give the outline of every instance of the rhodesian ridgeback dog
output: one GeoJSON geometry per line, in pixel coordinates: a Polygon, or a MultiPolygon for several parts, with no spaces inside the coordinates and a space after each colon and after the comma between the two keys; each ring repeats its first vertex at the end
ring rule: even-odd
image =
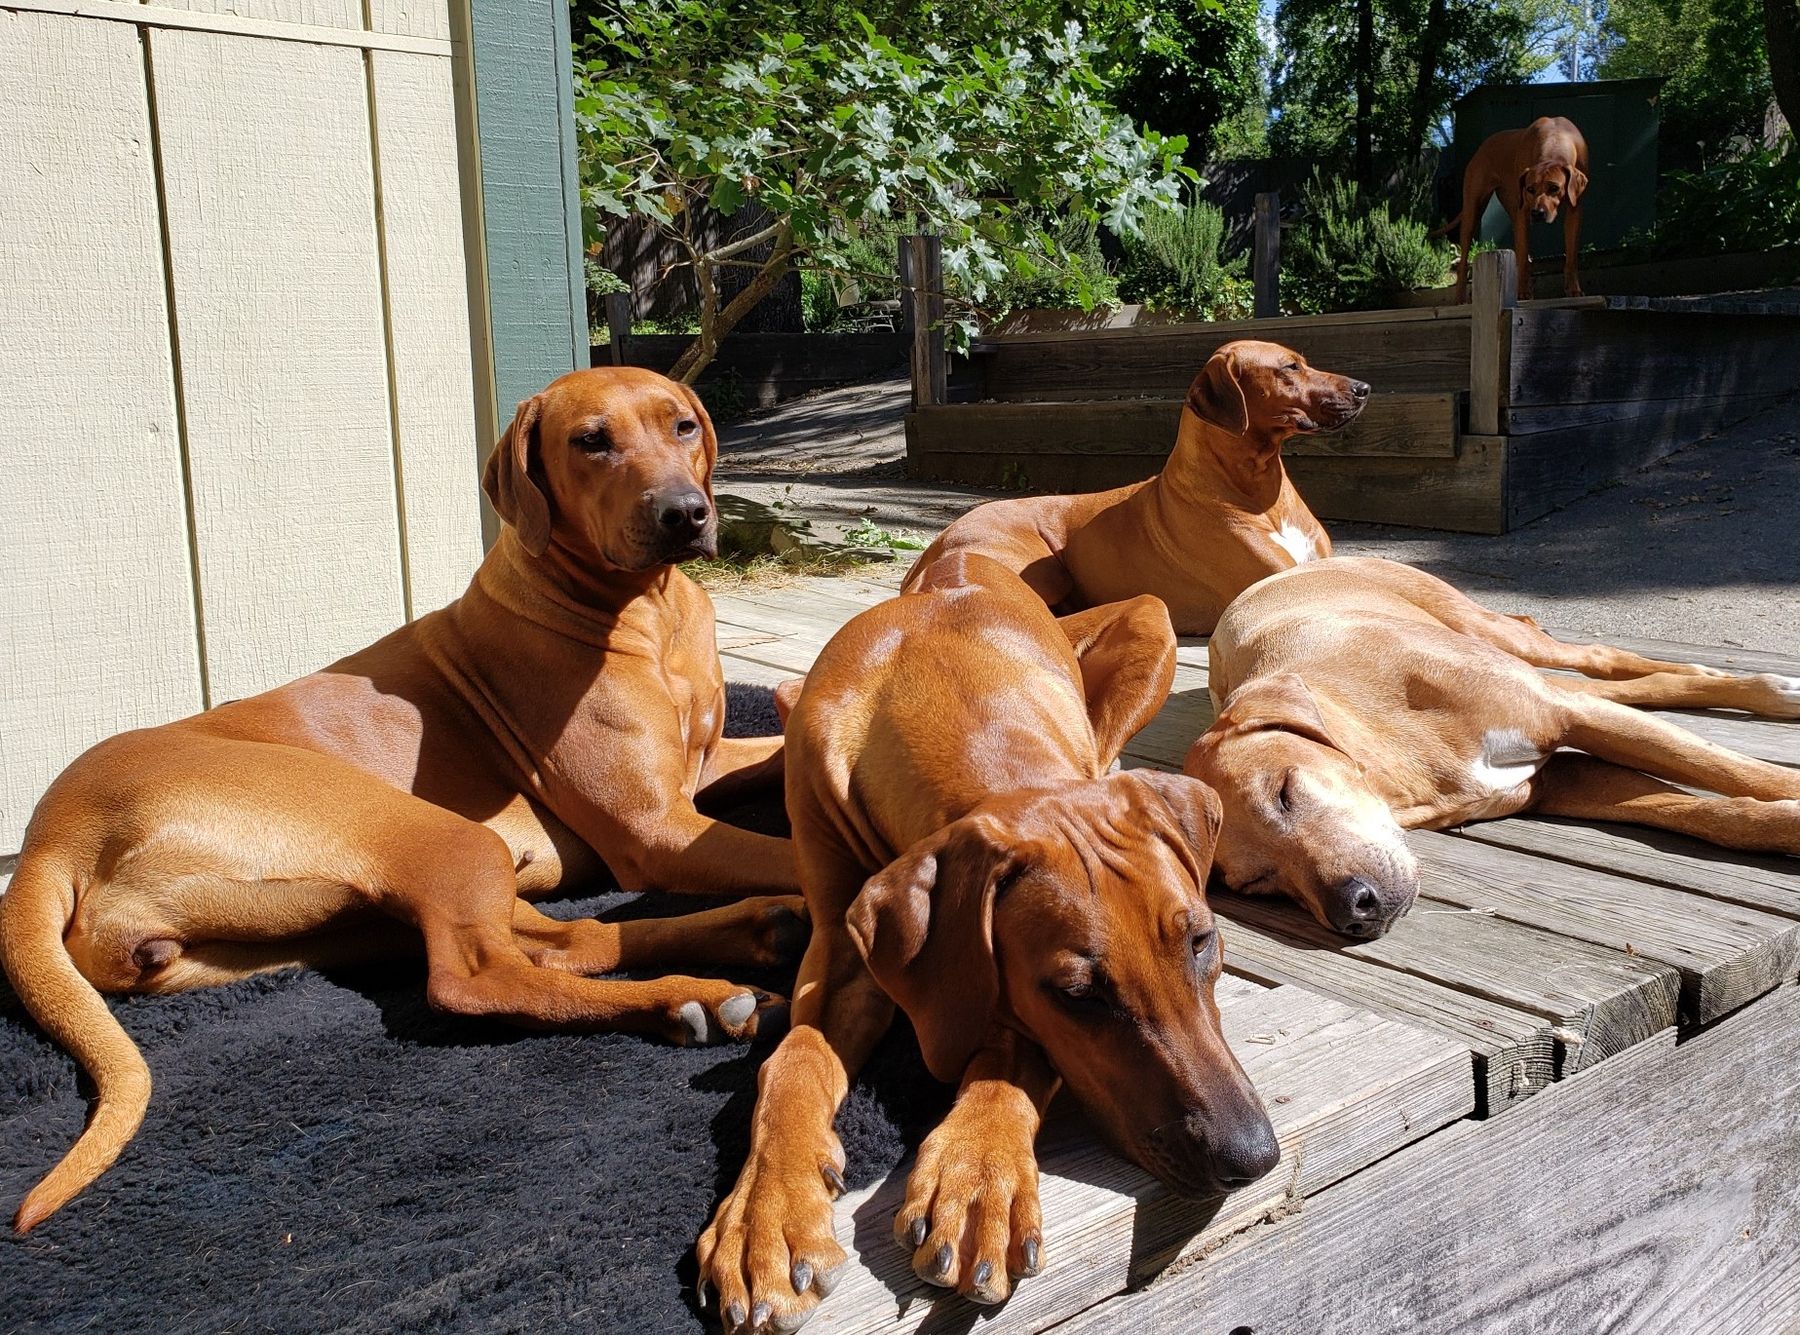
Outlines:
{"type": "Polygon", "coordinates": [[[1279,453],[1284,442],[1298,434],[1340,429],[1362,412],[1371,389],[1364,382],[1313,369],[1297,353],[1272,343],[1245,340],[1226,344],[1210,358],[1189,387],[1173,451],[1158,477],[1101,493],[1015,498],[980,505],[950,524],[914,565],[905,587],[915,589],[934,563],[953,552],[981,553],[1018,573],[1053,609],[1067,613],[1148,593],[1163,599],[1178,634],[1207,634],[1235,595],[1263,576],[1331,553],[1330,539],[1287,478],[1279,453]]]}
{"type": "Polygon", "coordinates": [[[1263,1175],[1279,1151],[1261,1102],[1223,1040],[1213,994],[1222,948],[1204,893],[1219,814],[1215,797],[1198,781],[1140,770],[1107,774],[1122,745],[1162,705],[1173,678],[1175,643],[1164,607],[1149,596],[1057,621],[1024,583],[988,558],[947,556],[904,594],[855,617],[824,647],[788,720],[787,798],[813,931],[795,992],[793,1027],[762,1069],[748,1162],[698,1243],[701,1295],[714,1294],[728,1333],[791,1331],[808,1317],[846,1259],[831,1228],[845,1160],[832,1121],[857,1071],[900,1007],[913,1022],[930,1073],[961,1085],[952,1111],[923,1144],[893,1231],[923,1279],[993,1304],[1044,1263],[1033,1138],[1059,1080],[1068,1084],[1118,1149],[1183,1194],[1207,1194],[1263,1175]]]}
{"type": "Polygon", "coordinates": [[[1778,718],[1800,718],[1800,679],[1767,674],[1747,676],[1643,657],[1605,645],[1564,645],[1525,620],[1492,613],[1425,572],[1378,558],[1339,558],[1265,579],[1229,608],[1209,645],[1209,687],[1220,710],[1213,725],[1194,745],[1183,768],[1219,791],[1226,812],[1215,865],[1229,888],[1251,894],[1285,894],[1333,930],[1357,937],[1380,936],[1411,905],[1419,875],[1401,830],[1445,828],[1522,812],[1650,825],[1739,849],[1800,853],[1800,772],[1739,755],[1635,707],[1736,709],[1778,718]],[[1583,675],[1543,676],[1539,668],[1583,675]]]}
{"type": "Polygon", "coordinates": [[[1470,245],[1490,197],[1497,196],[1512,222],[1517,266],[1517,297],[1528,300],[1532,295],[1529,243],[1530,221],[1553,222],[1561,211],[1564,230],[1563,296],[1581,296],[1577,259],[1581,200],[1588,184],[1588,149],[1580,130],[1566,118],[1540,117],[1525,128],[1498,132],[1482,142],[1464,169],[1461,213],[1432,235],[1442,235],[1454,228],[1459,232],[1458,277],[1454,299],[1458,304],[1468,300],[1470,245]]]}
{"type": "Polygon", "coordinates": [[[616,923],[554,921],[525,902],[610,869],[622,886],[730,895],[798,889],[791,843],[709,820],[694,801],[780,778],[780,738],[723,739],[724,695],[709,598],[670,563],[715,548],[710,482],[717,446],[709,417],[692,390],[647,371],[607,368],[568,374],[522,404],[486,466],[485,487],[506,525],[461,599],[309,677],[179,722],[116,736],[80,756],[54,783],[32,816],[12,886],[0,900],[0,961],[27,1010],[91,1073],[97,1091],[92,1120],[73,1148],[21,1204],[14,1226],[30,1230],[106,1169],[140,1125],[151,1092],[148,1066],[97,992],[165,992],[225,981],[282,965],[338,962],[423,945],[433,1006],[544,1027],[639,1031],[683,1043],[752,1036],[779,999],[728,981],[678,976],[627,982],[582,976],[622,969],[764,963],[798,948],[805,929],[797,898],[760,898],[676,919],[616,923]]]}

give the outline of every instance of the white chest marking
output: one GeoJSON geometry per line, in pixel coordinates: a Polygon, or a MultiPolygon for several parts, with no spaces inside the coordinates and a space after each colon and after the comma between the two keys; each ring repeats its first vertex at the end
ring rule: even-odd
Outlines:
{"type": "Polygon", "coordinates": [[[1318,559],[1318,553],[1313,539],[1291,522],[1286,522],[1271,537],[1274,542],[1289,554],[1296,566],[1318,559]]]}
{"type": "Polygon", "coordinates": [[[1543,765],[1547,758],[1516,729],[1491,729],[1484,735],[1481,752],[1471,765],[1471,777],[1477,785],[1496,793],[1507,793],[1531,778],[1543,765]]]}

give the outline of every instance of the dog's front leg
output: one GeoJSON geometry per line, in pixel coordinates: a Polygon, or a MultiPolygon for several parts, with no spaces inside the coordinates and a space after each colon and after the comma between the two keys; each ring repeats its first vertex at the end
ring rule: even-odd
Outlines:
{"type": "Polygon", "coordinates": [[[746,738],[721,738],[705,753],[696,800],[713,804],[751,795],[762,789],[779,789],[784,777],[784,750],[782,736],[746,738]]]}
{"type": "Polygon", "coordinates": [[[1533,289],[1529,244],[1529,216],[1522,201],[1512,213],[1514,229],[1514,245],[1516,260],[1516,295],[1519,300],[1532,299],[1533,289]]]}
{"type": "Polygon", "coordinates": [[[1564,209],[1564,244],[1563,293],[1564,297],[1577,297],[1583,295],[1578,272],[1578,260],[1580,217],[1579,207],[1572,204],[1564,209]]]}
{"type": "Polygon", "coordinates": [[[893,1019],[894,1005],[870,976],[840,917],[816,926],[796,984],[790,1031],[761,1069],[748,1158],[738,1180],[697,1243],[702,1302],[715,1293],[722,1326],[729,1335],[795,1330],[829,1292],[847,1260],[833,1230],[833,1200],[844,1191],[844,1154],[832,1124],[853,1077],[893,1019]]]}
{"type": "Polygon", "coordinates": [[[968,1065],[953,1110],[922,1144],[893,1228],[897,1243],[912,1253],[914,1271],[930,1284],[955,1288],[976,1303],[997,1304],[1009,1297],[1015,1280],[1036,1275],[1042,1266],[1042,1226],[1034,1145],[1044,1110],[1060,1083],[1038,1046],[1010,1029],[998,1029],[968,1065]]]}

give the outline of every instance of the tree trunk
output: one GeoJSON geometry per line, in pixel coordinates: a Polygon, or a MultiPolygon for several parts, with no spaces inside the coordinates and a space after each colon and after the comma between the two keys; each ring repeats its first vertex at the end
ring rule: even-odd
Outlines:
{"type": "Polygon", "coordinates": [[[1776,101],[1788,123],[1790,133],[1800,139],[1800,0],[1763,0],[1766,40],[1773,90],[1776,101]]]}
{"type": "Polygon", "coordinates": [[[703,256],[695,268],[701,296],[700,332],[669,371],[670,378],[691,385],[716,355],[720,342],[741,322],[745,315],[769,294],[790,270],[794,249],[792,232],[784,226],[776,236],[771,254],[747,285],[723,306],[719,306],[713,262],[703,256]]]}
{"type": "Polygon", "coordinates": [[[1374,176],[1372,134],[1373,124],[1374,42],[1373,0],[1358,0],[1357,9],[1355,148],[1355,175],[1359,187],[1365,191],[1372,189],[1374,176]]]}
{"type": "Polygon", "coordinates": [[[1444,44],[1447,0],[1430,0],[1420,43],[1417,75],[1409,118],[1408,147],[1414,162],[1423,161],[1434,98],[1435,85],[1444,44]]]}

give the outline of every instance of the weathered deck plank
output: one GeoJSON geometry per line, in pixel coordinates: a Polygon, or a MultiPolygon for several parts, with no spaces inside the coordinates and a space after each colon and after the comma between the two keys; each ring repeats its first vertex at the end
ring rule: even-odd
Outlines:
{"type": "MultiPolygon", "coordinates": [[[[1047,1129],[1040,1148],[1046,1260],[1044,1274],[1025,1282],[984,1327],[1025,1331],[1042,1330],[1201,1250],[1473,1110],[1468,1050],[1460,1044],[1287,987],[1251,991],[1240,985],[1224,989],[1220,1005],[1228,1038],[1268,1105],[1283,1147],[1283,1161],[1267,1178],[1218,1201],[1192,1202],[1173,1197],[1141,1171],[1107,1149],[1076,1118],[1047,1129]]],[[[938,1330],[972,1323],[983,1310],[919,1282],[890,1234],[894,1212],[903,1197],[908,1164],[875,1188],[847,1196],[838,1204],[838,1234],[856,1262],[807,1327],[827,1332],[938,1330]]]]}
{"type": "Polygon", "coordinates": [[[1640,826],[1588,824],[1527,816],[1470,825],[1458,831],[1463,837],[1507,847],[1564,862],[1633,877],[1790,917],[1800,917],[1800,859],[1727,850],[1684,836],[1640,826]]]}
{"type": "Polygon", "coordinates": [[[1492,912],[1508,920],[1668,964],[1681,973],[1683,1015],[1700,1024],[1722,1015],[1795,976],[1800,967],[1800,922],[1650,883],[1557,862],[1455,835],[1421,831],[1408,835],[1425,875],[1426,898],[1492,912]]]}
{"type": "Polygon", "coordinates": [[[1479,1331],[1706,1331],[1721,1335],[1760,1335],[1800,1329],[1800,1198],[1793,1190],[1794,1164],[1800,1160],[1800,1068],[1780,1055],[1800,1051],[1800,990],[1788,986],[1758,1001],[1740,1015],[1677,1046],[1649,1044],[1555,1089],[1506,1119],[1451,1127],[1308,1202],[1305,1211],[1244,1235],[1177,1275],[1093,1309],[1057,1328],[1059,1335],[1109,1335],[1121,1331],[1255,1332],[1259,1335],[1329,1335],[1404,1330],[1415,1335],[1459,1335],[1479,1331]]]}

